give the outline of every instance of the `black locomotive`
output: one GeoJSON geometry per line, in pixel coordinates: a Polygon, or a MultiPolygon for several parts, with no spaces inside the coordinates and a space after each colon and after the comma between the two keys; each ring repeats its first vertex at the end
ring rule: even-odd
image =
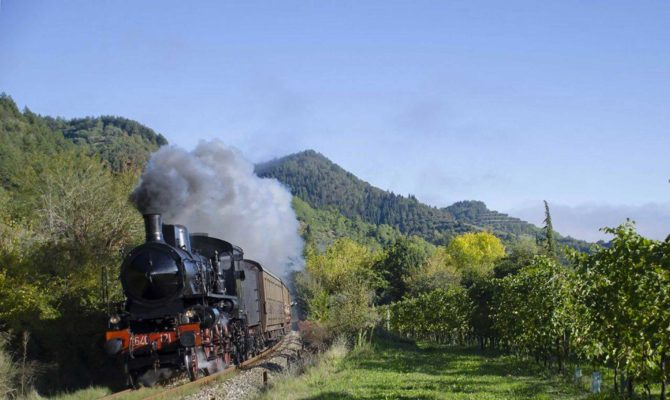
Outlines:
{"type": "Polygon", "coordinates": [[[186,371],[192,381],[202,374],[207,375],[243,361],[258,353],[285,334],[290,324],[290,299],[288,290],[284,282],[263,268],[259,263],[244,259],[242,249],[228,242],[203,234],[190,234],[185,226],[162,224],[160,214],[146,214],[145,218],[146,242],[131,251],[122,264],[120,278],[126,299],[118,313],[110,316],[105,346],[107,353],[121,358],[131,386],[135,387],[140,383],[150,385],[179,371],[186,371]]]}

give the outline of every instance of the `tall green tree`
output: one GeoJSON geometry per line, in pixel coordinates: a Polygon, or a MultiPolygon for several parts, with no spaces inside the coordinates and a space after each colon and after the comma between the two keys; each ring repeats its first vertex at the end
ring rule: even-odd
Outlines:
{"type": "Polygon", "coordinates": [[[409,283],[415,273],[419,271],[434,250],[433,246],[418,237],[401,237],[385,251],[383,258],[376,263],[375,268],[382,278],[388,283],[381,293],[381,303],[384,304],[400,300],[408,293],[409,283]]]}
{"type": "Polygon", "coordinates": [[[544,235],[543,241],[545,249],[548,255],[552,257],[556,257],[557,253],[556,249],[556,245],[552,220],[549,208],[548,201],[544,200],[545,211],[545,215],[543,231],[544,235]]]}

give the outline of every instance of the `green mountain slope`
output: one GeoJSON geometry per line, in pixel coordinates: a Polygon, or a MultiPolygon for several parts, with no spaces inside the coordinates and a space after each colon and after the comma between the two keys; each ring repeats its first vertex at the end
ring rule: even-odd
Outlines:
{"type": "Polygon", "coordinates": [[[309,150],[257,165],[256,170],[260,176],[275,178],[287,185],[294,195],[305,201],[311,206],[318,209],[332,207],[348,218],[358,218],[370,224],[392,226],[407,234],[413,234],[424,237],[435,243],[443,242],[452,234],[471,230],[471,228],[456,221],[451,214],[418,202],[416,198],[398,195],[377,188],[351,174],[319,153],[309,150]]]}
{"type": "Polygon", "coordinates": [[[301,234],[305,240],[316,245],[320,249],[324,249],[337,239],[345,237],[353,239],[371,248],[380,249],[393,243],[402,235],[399,230],[388,225],[376,225],[364,222],[360,217],[348,218],[342,215],[334,206],[323,209],[314,209],[309,204],[297,197],[293,197],[293,207],[301,224],[301,234]]]}
{"type": "Polygon", "coordinates": [[[147,161],[151,153],[168,142],[163,136],[137,122],[123,118],[106,116],[94,118],[90,117],[86,118],[66,120],[60,118],[44,117],[36,114],[27,109],[21,112],[11,97],[0,93],[0,179],[3,186],[10,185],[9,177],[14,176],[17,169],[21,169],[27,155],[32,154],[49,155],[69,149],[81,149],[89,155],[97,155],[115,171],[141,168],[147,161]]]}
{"type": "MultiPolygon", "coordinates": [[[[490,230],[506,242],[514,241],[523,235],[534,237],[540,235],[540,229],[532,224],[496,211],[489,210],[482,201],[462,201],[441,209],[421,203],[413,196],[406,197],[379,189],[362,180],[313,150],[309,150],[256,165],[256,171],[260,176],[276,178],[289,187],[293,194],[315,209],[334,209],[349,219],[359,219],[366,223],[376,225],[387,225],[396,229],[403,233],[420,236],[435,244],[443,244],[455,235],[466,232],[482,230],[490,230]]],[[[582,250],[588,250],[589,243],[558,235],[558,243],[582,250]]]]}

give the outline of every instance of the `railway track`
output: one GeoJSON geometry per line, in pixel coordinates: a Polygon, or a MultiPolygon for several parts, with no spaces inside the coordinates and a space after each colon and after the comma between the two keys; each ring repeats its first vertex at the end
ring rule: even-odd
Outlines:
{"type": "Polygon", "coordinates": [[[283,339],[270,348],[264,351],[260,354],[242,363],[238,366],[232,366],[214,374],[200,378],[194,381],[189,382],[176,386],[167,388],[157,393],[152,391],[143,396],[140,393],[143,389],[134,390],[128,389],[114,393],[104,397],[99,400],[122,399],[131,394],[133,399],[152,400],[175,398],[180,392],[204,385],[239,370],[243,370],[270,356],[286,342],[287,334],[283,339]]]}

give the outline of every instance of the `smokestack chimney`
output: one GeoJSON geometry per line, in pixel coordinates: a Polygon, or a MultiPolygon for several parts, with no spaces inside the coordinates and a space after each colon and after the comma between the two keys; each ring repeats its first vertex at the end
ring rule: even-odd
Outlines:
{"type": "Polygon", "coordinates": [[[161,214],[144,214],[143,216],[145,224],[146,242],[153,242],[160,241],[160,242],[164,241],[163,236],[162,229],[162,225],[161,214]]]}

